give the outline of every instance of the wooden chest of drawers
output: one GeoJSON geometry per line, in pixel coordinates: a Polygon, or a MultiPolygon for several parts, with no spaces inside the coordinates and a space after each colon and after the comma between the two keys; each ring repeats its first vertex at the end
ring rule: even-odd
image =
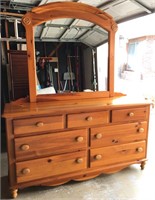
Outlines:
{"type": "Polygon", "coordinates": [[[140,163],[143,170],[147,155],[147,142],[148,134],[149,114],[150,104],[145,102],[141,103],[120,103],[112,99],[106,99],[88,100],[82,101],[82,107],[79,100],[78,104],[72,101],[65,106],[65,102],[55,102],[43,104],[31,104],[29,103],[20,105],[14,104],[7,104],[5,108],[4,116],[6,120],[7,139],[8,149],[9,177],[9,182],[13,197],[16,197],[18,189],[30,186],[37,185],[53,186],[67,182],[71,180],[83,180],[95,177],[102,173],[110,173],[118,171],[134,163],[140,163]]]}

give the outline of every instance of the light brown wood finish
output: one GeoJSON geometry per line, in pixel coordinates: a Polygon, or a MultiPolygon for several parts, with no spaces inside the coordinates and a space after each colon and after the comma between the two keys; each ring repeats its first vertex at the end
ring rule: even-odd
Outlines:
{"type": "Polygon", "coordinates": [[[123,95],[118,93],[114,92],[114,36],[117,26],[111,17],[98,9],[81,3],[69,2],[60,2],[40,6],[27,13],[22,19],[26,29],[28,56],[29,86],[30,94],[30,104],[26,99],[22,99],[6,104],[3,116],[6,120],[7,147],[8,151],[9,185],[13,199],[16,198],[18,189],[31,186],[40,185],[53,186],[73,180],[80,181],[95,177],[103,173],[114,173],[132,164],[140,164],[143,170],[147,156],[148,127],[149,121],[150,103],[141,99],[124,97],[117,97],[123,95]],[[37,25],[52,19],[63,18],[66,17],[77,18],[91,21],[106,29],[109,33],[109,69],[108,92],[78,93],[72,93],[64,95],[44,95],[36,96],[36,82],[33,28],[37,25]]]}
{"type": "Polygon", "coordinates": [[[41,159],[32,160],[23,162],[18,162],[16,163],[17,183],[24,182],[41,178],[45,178],[51,176],[59,175],[67,173],[71,173],[71,172],[80,170],[88,168],[87,167],[86,152],[80,151],[82,152],[71,153],[54,156],[50,157],[46,157],[41,159]]]}
{"type": "MultiPolygon", "coordinates": [[[[8,118],[9,117],[21,117],[23,118],[29,115],[33,115],[36,116],[36,112],[39,115],[45,114],[49,116],[50,115],[59,115],[66,112],[67,109],[67,113],[87,112],[98,111],[104,110],[111,109],[114,107],[117,108],[114,110],[118,110],[123,107],[125,109],[132,104],[132,107],[137,108],[138,108],[144,105],[145,103],[149,105],[149,102],[145,101],[142,99],[137,99],[139,98],[134,99],[127,97],[121,97],[119,98],[95,98],[72,100],[68,101],[64,100],[58,101],[56,100],[51,102],[47,102],[29,103],[25,102],[25,100],[22,101],[12,102],[8,104],[5,104],[5,109],[3,115],[4,116],[8,118]]],[[[147,112],[148,114],[148,109],[147,112]]],[[[130,119],[132,118],[127,118],[130,119]]]]}
{"type": "Polygon", "coordinates": [[[148,126],[146,121],[139,123],[129,123],[116,125],[108,126],[103,127],[91,128],[91,145],[94,149],[94,147],[118,145],[130,142],[134,142],[136,141],[143,140],[147,139],[147,126],[148,126]]]}
{"type": "Polygon", "coordinates": [[[145,141],[142,141],[138,142],[130,143],[114,146],[108,146],[108,147],[92,149],[91,152],[91,167],[108,165],[112,165],[112,164],[125,162],[130,161],[139,160],[145,157],[146,155],[146,146],[145,141]]]}
{"type": "MultiPolygon", "coordinates": [[[[115,96],[114,89],[114,56],[115,40],[115,33],[114,31],[110,31],[109,34],[109,40],[108,55],[109,55],[108,62],[109,62],[108,65],[108,85],[109,97],[111,97],[115,96]]],[[[117,28],[117,27],[113,26],[113,28],[116,32],[117,28]]]]}
{"type": "Polygon", "coordinates": [[[51,133],[33,136],[18,138],[15,139],[15,147],[16,159],[18,160],[22,160],[44,156],[65,153],[82,149],[86,149],[88,141],[87,140],[87,129],[79,129],[81,130],[68,131],[56,133],[51,133]]]}
{"type": "Polygon", "coordinates": [[[77,100],[65,101],[58,101],[38,103],[21,103],[20,105],[15,103],[7,104],[3,115],[7,120],[7,132],[9,167],[10,189],[16,191],[17,189],[34,185],[56,185],[64,183],[70,180],[85,180],[97,176],[102,173],[112,173],[120,170],[134,163],[140,163],[142,170],[146,159],[147,147],[147,137],[149,117],[149,103],[145,102],[135,103],[137,101],[127,99],[127,97],[122,97],[118,99],[114,98],[77,100]],[[123,116],[131,111],[135,113],[134,118],[130,117],[126,118],[123,116]],[[124,113],[116,117],[114,113],[124,113]],[[39,122],[39,126],[35,125],[39,122]],[[55,121],[57,125],[55,127],[55,121]]]}
{"type": "MultiPolygon", "coordinates": [[[[108,31],[109,35],[109,41],[108,74],[108,89],[109,93],[105,92],[108,96],[114,96],[114,49],[115,33],[117,30],[117,25],[111,16],[107,14],[99,9],[82,3],[68,2],[58,2],[52,3],[47,4],[34,8],[29,12],[22,17],[22,22],[25,27],[26,31],[26,37],[28,53],[28,60],[29,82],[29,88],[30,102],[40,101],[40,97],[37,97],[36,90],[36,68],[35,63],[36,63],[35,59],[34,32],[34,27],[45,22],[49,20],[61,18],[75,18],[89,21],[93,23],[98,25],[108,31]]],[[[46,95],[46,99],[57,99],[57,93],[53,95],[46,95]]],[[[104,97],[104,92],[95,92],[96,96],[104,97]]],[[[84,93],[83,95],[80,95],[80,98],[86,98],[87,94],[84,93]]],[[[75,98],[75,94],[70,95],[70,99],[75,98]]],[[[58,96],[62,96],[60,97],[63,98],[63,94],[59,94],[58,96]]]]}
{"type": "Polygon", "coordinates": [[[64,117],[63,115],[59,116],[56,115],[56,116],[41,117],[29,118],[15,120],[13,121],[14,129],[14,134],[17,135],[23,134],[26,133],[26,134],[36,132],[38,133],[44,131],[48,131],[58,129],[63,129],[64,127],[64,117]]]}
{"type": "Polygon", "coordinates": [[[67,116],[67,127],[69,128],[85,126],[96,125],[103,124],[101,125],[108,123],[109,121],[109,112],[107,111],[103,111],[101,112],[95,112],[76,114],[71,114],[67,116]]]}
{"type": "Polygon", "coordinates": [[[115,122],[129,121],[130,119],[130,121],[135,120],[143,120],[147,119],[148,107],[142,107],[144,108],[128,109],[120,110],[116,110],[112,112],[112,121],[115,122]]]}
{"type": "MultiPolygon", "coordinates": [[[[37,81],[36,76],[36,67],[35,52],[34,35],[34,28],[31,26],[27,26],[26,31],[27,50],[28,62],[28,69],[29,85],[29,90],[30,102],[35,102],[36,100],[36,85],[37,81]]],[[[25,23],[29,23],[29,22],[25,20],[25,23]]]]}

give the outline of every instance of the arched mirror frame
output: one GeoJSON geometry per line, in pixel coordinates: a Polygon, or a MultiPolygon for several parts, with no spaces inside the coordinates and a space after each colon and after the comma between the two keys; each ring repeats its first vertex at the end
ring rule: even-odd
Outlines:
{"type": "Polygon", "coordinates": [[[25,27],[26,31],[27,50],[28,62],[29,88],[29,92],[30,102],[36,102],[46,100],[54,100],[69,99],[90,98],[91,94],[91,98],[106,97],[110,97],[115,96],[114,89],[114,53],[115,33],[117,30],[117,25],[111,16],[107,14],[101,10],[95,7],[90,6],[86,4],[73,2],[59,2],[55,3],[50,3],[34,8],[29,12],[24,15],[22,19],[22,22],[25,27]],[[104,91],[92,92],[90,94],[83,92],[78,92],[66,94],[59,94],[41,95],[37,95],[36,88],[36,69],[35,50],[34,31],[34,27],[43,23],[47,21],[55,19],[59,19],[60,18],[75,18],[89,21],[93,23],[98,25],[108,31],[108,36],[109,34],[108,41],[108,91],[104,91]]]}

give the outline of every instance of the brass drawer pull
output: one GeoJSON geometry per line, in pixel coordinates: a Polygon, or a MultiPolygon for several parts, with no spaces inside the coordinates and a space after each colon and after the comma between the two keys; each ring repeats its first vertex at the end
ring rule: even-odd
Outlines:
{"type": "Polygon", "coordinates": [[[20,146],[20,149],[24,151],[26,151],[30,149],[30,146],[28,144],[24,144],[20,146]]]}
{"type": "Polygon", "coordinates": [[[37,127],[41,127],[45,124],[42,122],[37,122],[36,125],[37,127]]]}
{"type": "Polygon", "coordinates": [[[102,133],[99,133],[95,135],[96,140],[97,139],[101,139],[103,137],[102,133]]]}
{"type": "Polygon", "coordinates": [[[21,171],[23,172],[21,173],[25,175],[30,173],[30,169],[29,168],[25,168],[21,171]]]}
{"type": "Polygon", "coordinates": [[[77,160],[76,158],[76,163],[80,163],[79,164],[83,162],[83,158],[78,158],[77,160]]]}
{"type": "Polygon", "coordinates": [[[101,160],[102,159],[102,155],[98,154],[99,155],[95,155],[95,159],[97,160],[101,160]]]}
{"type": "Polygon", "coordinates": [[[143,133],[144,132],[144,128],[139,128],[138,131],[139,133],[143,133]]]}
{"type": "Polygon", "coordinates": [[[78,142],[81,142],[85,139],[81,136],[80,136],[76,138],[77,143],[78,142]]]}
{"type": "Polygon", "coordinates": [[[132,113],[131,111],[128,115],[131,117],[135,116],[134,115],[133,111],[132,113]]]}
{"type": "Polygon", "coordinates": [[[137,148],[136,151],[140,153],[141,152],[143,152],[143,148],[141,147],[137,148]]]}
{"type": "Polygon", "coordinates": [[[87,121],[92,121],[93,119],[93,117],[89,116],[87,117],[86,118],[87,121]]]}

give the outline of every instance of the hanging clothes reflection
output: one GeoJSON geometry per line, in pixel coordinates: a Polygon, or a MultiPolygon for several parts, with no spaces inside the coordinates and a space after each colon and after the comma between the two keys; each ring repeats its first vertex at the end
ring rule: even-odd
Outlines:
{"type": "Polygon", "coordinates": [[[43,88],[49,87],[53,85],[52,80],[50,78],[49,68],[48,64],[45,60],[44,58],[40,58],[38,64],[38,68],[37,75],[40,87],[43,88]]]}

